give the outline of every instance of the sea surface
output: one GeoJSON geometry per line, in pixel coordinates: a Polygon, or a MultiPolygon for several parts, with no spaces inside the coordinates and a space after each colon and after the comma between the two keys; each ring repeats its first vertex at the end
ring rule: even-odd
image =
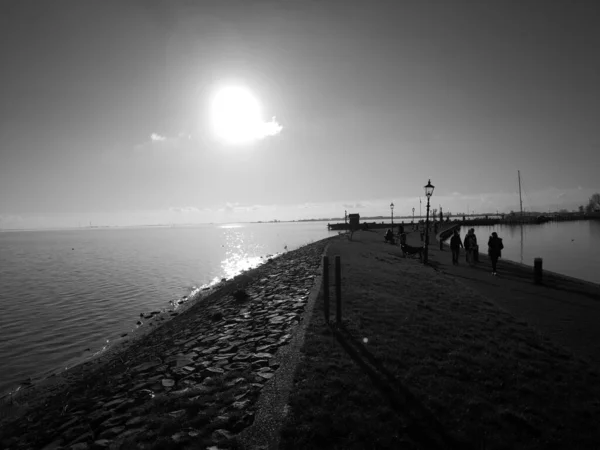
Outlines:
{"type": "Polygon", "coordinates": [[[202,289],[265,262],[268,257],[335,234],[328,231],[325,222],[300,222],[296,223],[276,223],[124,228],[98,228],[46,231],[20,231],[0,232],[0,396],[29,377],[35,381],[62,370],[101,352],[120,339],[122,334],[135,332],[141,312],[175,309],[185,295],[191,299],[202,293],[202,289]]]}
{"type": "MultiPolygon", "coordinates": [[[[503,239],[502,259],[518,262],[533,267],[535,258],[542,258],[544,269],[600,284],[600,220],[580,220],[582,221],[549,222],[542,224],[509,225],[491,226],[474,226],[475,231],[481,251],[487,252],[487,242],[492,232],[497,232],[499,237],[503,239]]],[[[462,227],[460,234],[463,239],[469,227],[462,227]]]]}

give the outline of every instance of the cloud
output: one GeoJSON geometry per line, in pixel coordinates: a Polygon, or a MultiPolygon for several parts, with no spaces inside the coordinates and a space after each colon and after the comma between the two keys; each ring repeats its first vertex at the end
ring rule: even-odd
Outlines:
{"type": "Polygon", "coordinates": [[[275,117],[272,117],[271,121],[262,123],[262,127],[258,127],[259,138],[261,139],[270,136],[274,136],[278,134],[282,131],[283,127],[277,122],[275,117]]]}
{"type": "Polygon", "coordinates": [[[345,208],[352,208],[356,209],[365,208],[366,206],[365,204],[359,203],[345,203],[341,205],[345,208]]]}
{"type": "Polygon", "coordinates": [[[193,213],[200,212],[200,209],[196,207],[190,206],[192,207],[172,207],[168,209],[171,211],[181,213],[193,213]]]}
{"type": "Polygon", "coordinates": [[[166,139],[166,137],[164,136],[162,136],[156,133],[152,133],[150,137],[152,142],[161,141],[165,141],[166,139]]]}

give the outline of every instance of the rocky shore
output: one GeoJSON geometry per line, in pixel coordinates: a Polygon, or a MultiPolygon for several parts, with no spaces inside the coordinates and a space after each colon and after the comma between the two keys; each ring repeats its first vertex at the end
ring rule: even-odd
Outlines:
{"type": "Polygon", "coordinates": [[[236,436],[253,424],[257,400],[265,383],[276,375],[279,365],[274,357],[280,347],[287,344],[304,317],[304,312],[311,290],[320,288],[316,283],[322,254],[329,240],[325,239],[284,254],[221,285],[216,291],[146,335],[104,357],[85,363],[30,389],[28,393],[12,403],[12,415],[0,424],[0,447],[7,449],[109,449],[150,448],[239,448],[244,445],[236,436]]]}

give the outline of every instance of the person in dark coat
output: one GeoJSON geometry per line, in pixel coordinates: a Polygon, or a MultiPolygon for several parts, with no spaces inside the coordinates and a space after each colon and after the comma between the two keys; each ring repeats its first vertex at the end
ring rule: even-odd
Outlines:
{"type": "Polygon", "coordinates": [[[488,253],[490,257],[492,264],[492,274],[497,276],[497,262],[501,255],[501,250],[504,249],[502,239],[498,237],[497,233],[493,232],[488,241],[488,253]]]}
{"type": "Polygon", "coordinates": [[[394,242],[393,233],[391,229],[388,229],[385,234],[384,237],[384,241],[393,244],[396,242],[394,242]]]}
{"type": "Polygon", "coordinates": [[[474,266],[474,246],[476,245],[473,239],[474,235],[472,229],[469,229],[467,234],[464,239],[464,245],[466,256],[466,261],[470,266],[474,266]]]}
{"type": "Polygon", "coordinates": [[[450,246],[452,253],[452,261],[453,265],[458,265],[458,260],[461,246],[463,248],[463,244],[459,234],[457,230],[455,229],[453,233],[453,235],[450,241],[450,246]]]}
{"type": "Polygon", "coordinates": [[[476,263],[480,262],[479,261],[479,247],[477,242],[477,238],[474,231],[475,231],[473,227],[470,230],[472,238],[473,250],[473,261],[476,263]]]}

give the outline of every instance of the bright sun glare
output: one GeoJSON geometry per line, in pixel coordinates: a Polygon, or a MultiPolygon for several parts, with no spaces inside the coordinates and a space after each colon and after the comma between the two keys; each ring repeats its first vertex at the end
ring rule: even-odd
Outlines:
{"type": "Polygon", "coordinates": [[[249,89],[239,86],[229,86],[218,90],[212,100],[210,116],[213,130],[217,138],[228,144],[240,144],[249,143],[267,136],[278,134],[282,127],[273,120],[269,122],[263,122],[261,115],[261,107],[258,100],[249,89]]]}

